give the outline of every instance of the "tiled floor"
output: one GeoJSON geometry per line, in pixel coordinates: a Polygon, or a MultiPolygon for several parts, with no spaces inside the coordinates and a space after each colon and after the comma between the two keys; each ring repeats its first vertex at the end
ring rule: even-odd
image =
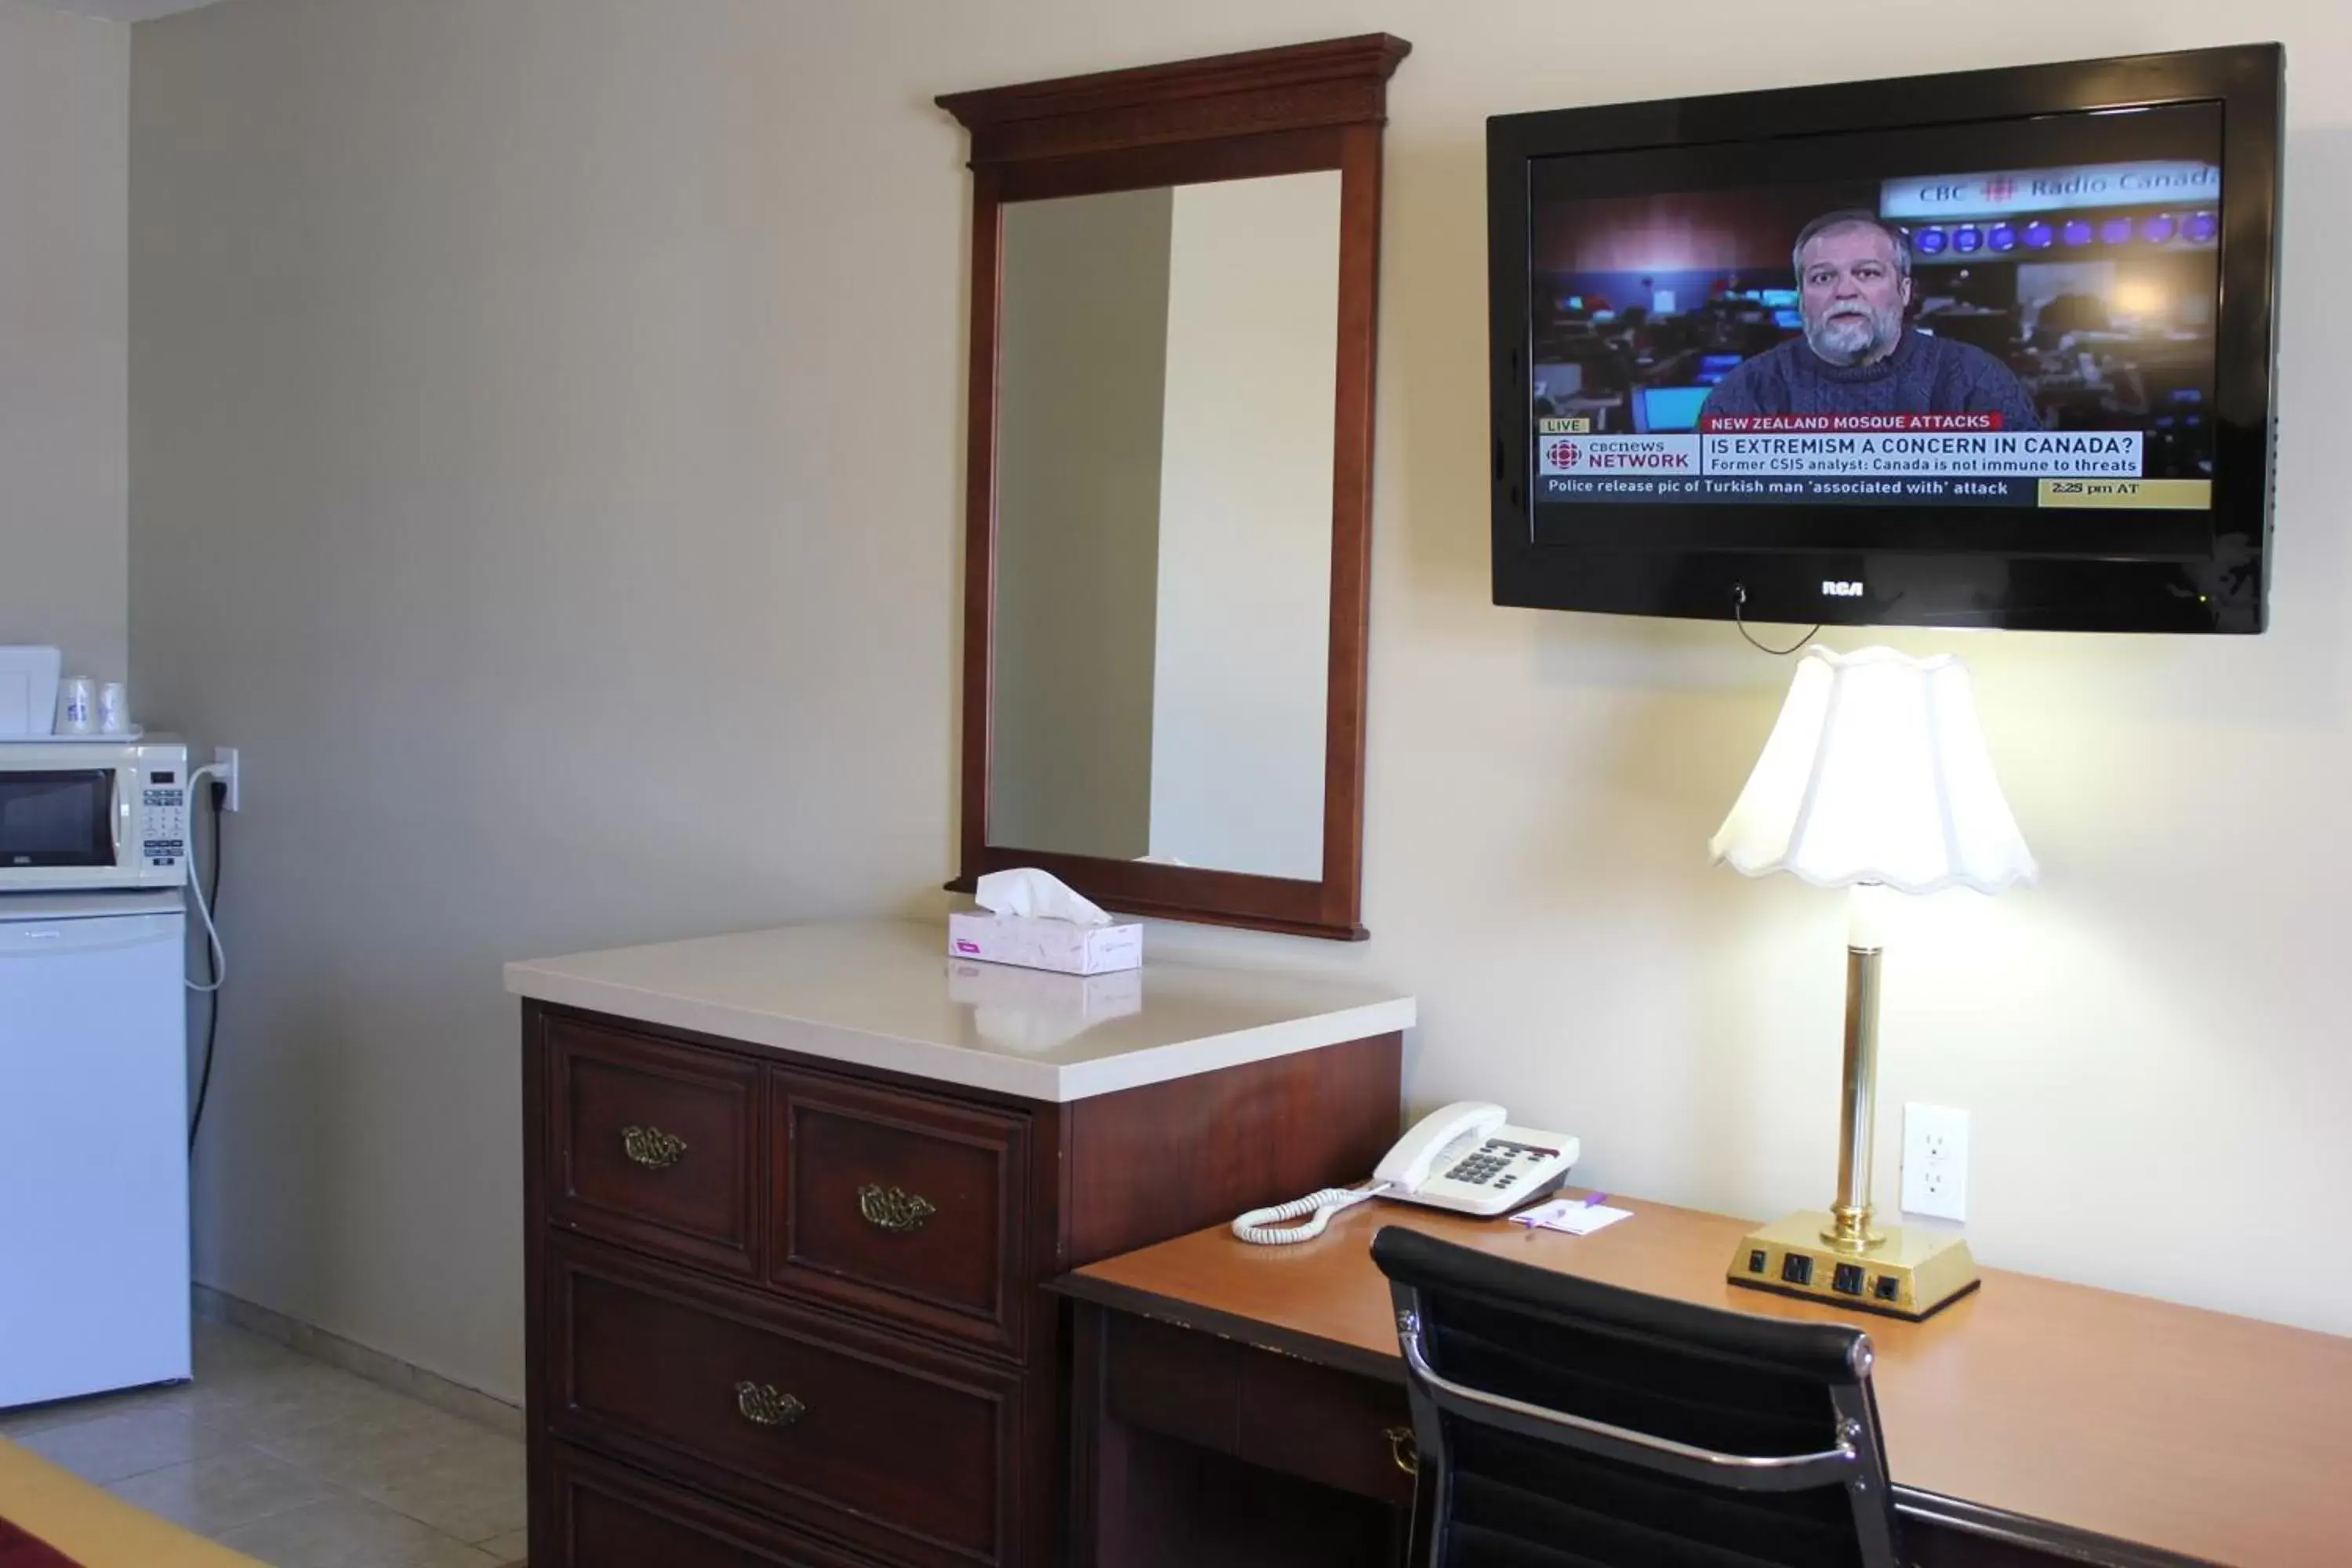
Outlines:
{"type": "Polygon", "coordinates": [[[202,1321],[196,1324],[196,1372],[193,1384],[0,1414],[0,1435],[137,1505],[279,1568],[496,1568],[524,1558],[525,1479],[521,1444],[236,1329],[202,1321]]]}

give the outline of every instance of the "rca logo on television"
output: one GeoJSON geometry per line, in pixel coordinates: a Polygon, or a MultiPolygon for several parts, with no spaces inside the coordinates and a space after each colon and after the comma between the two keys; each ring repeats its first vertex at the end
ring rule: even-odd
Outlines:
{"type": "Polygon", "coordinates": [[[1824,580],[1822,584],[1822,591],[1824,595],[1836,597],[1857,598],[1864,596],[1864,589],[1863,583],[1854,581],[1824,580]]]}

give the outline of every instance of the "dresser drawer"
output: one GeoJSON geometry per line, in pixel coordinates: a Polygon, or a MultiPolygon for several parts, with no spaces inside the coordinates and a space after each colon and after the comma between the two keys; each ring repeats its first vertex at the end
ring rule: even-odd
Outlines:
{"type": "Polygon", "coordinates": [[[559,1444],[551,1447],[551,1468],[553,1500],[552,1540],[532,1546],[532,1562],[571,1568],[867,1568],[863,1560],[792,1537],[777,1528],[687,1491],[559,1444]]]}
{"type": "Polygon", "coordinates": [[[782,1289],[881,1316],[925,1331],[1007,1352],[1020,1347],[1026,1292],[1018,1288],[1026,1235],[1023,1194],[1029,1173],[1029,1118],[903,1091],[775,1069],[770,1075],[770,1112],[774,1139],[770,1279],[782,1289]]]}
{"type": "Polygon", "coordinates": [[[549,1074],[549,1213],[554,1223],[737,1274],[757,1277],[755,1251],[760,1066],[721,1055],[562,1019],[547,1024],[549,1074]]]}
{"type": "Polygon", "coordinates": [[[698,1486],[724,1489],[757,1508],[910,1565],[969,1564],[1003,1560],[1012,1450],[1019,1426],[1021,1391],[1014,1374],[720,1286],[665,1277],[656,1266],[587,1244],[555,1238],[549,1247],[551,1430],[557,1435],[640,1463],[689,1472],[698,1486]]]}

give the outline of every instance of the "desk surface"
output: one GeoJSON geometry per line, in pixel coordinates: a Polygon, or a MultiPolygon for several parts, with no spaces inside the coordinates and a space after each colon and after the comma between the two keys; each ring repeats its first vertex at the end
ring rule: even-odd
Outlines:
{"type": "Polygon", "coordinates": [[[1286,1247],[1250,1247],[1214,1227],[1089,1266],[1062,1282],[1064,1293],[1401,1382],[1387,1285],[1368,1254],[1376,1229],[1396,1223],[1508,1258],[1684,1300],[1775,1317],[1859,1321],[1877,1345],[1876,1384],[1893,1478],[1902,1488],[2192,1557],[2241,1565],[2340,1564],[2352,1560],[2352,1340],[1998,1270],[1985,1270],[1983,1289],[1918,1325],[1730,1287],[1722,1275],[1746,1222],[1615,1197],[1634,1217],[1585,1238],[1380,1202],[1340,1215],[1321,1239],[1286,1247]]]}

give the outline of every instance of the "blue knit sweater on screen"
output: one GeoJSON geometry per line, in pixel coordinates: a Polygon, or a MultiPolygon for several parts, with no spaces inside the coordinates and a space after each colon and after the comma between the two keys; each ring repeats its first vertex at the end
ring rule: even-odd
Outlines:
{"type": "Polygon", "coordinates": [[[2017,376],[1995,356],[1973,346],[1906,329],[1893,353],[1872,364],[1853,367],[1838,366],[1822,359],[1801,336],[1741,363],[1712,390],[1701,416],[1778,415],[1948,414],[1996,413],[2007,430],[2035,430],[2041,427],[2032,401],[2017,376]]]}

